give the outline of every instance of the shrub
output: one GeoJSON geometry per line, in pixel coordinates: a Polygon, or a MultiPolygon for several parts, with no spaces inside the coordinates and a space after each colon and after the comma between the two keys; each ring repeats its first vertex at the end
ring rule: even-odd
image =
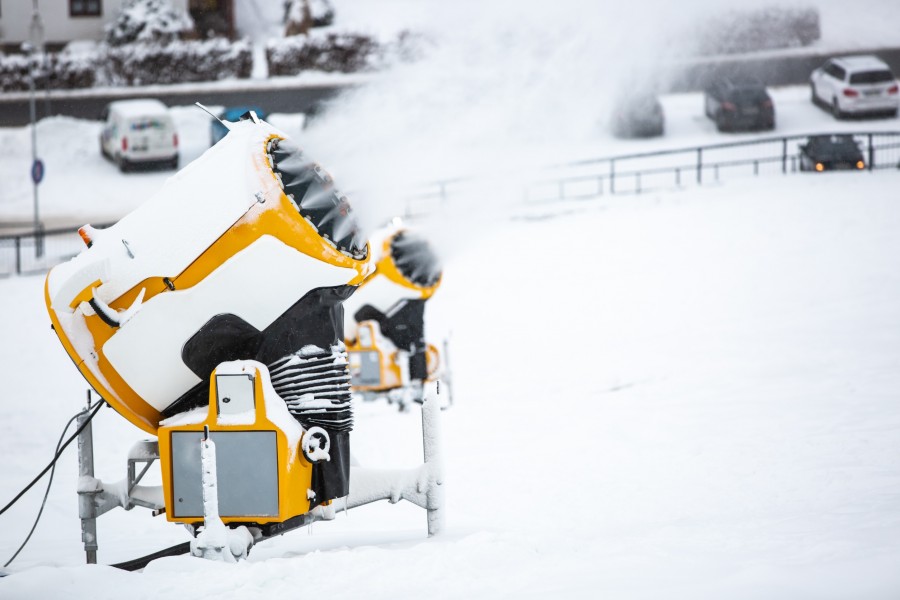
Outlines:
{"type": "Polygon", "coordinates": [[[334,23],[335,12],[330,0],[284,0],[284,13],[285,35],[289,36],[307,33],[310,28],[330,26],[334,23]]]}
{"type": "Polygon", "coordinates": [[[175,9],[168,0],[127,0],[114,21],[107,25],[105,29],[107,43],[112,46],[119,46],[136,42],[170,42],[176,39],[185,31],[193,29],[193,22],[187,13],[175,9]]]}
{"type": "Polygon", "coordinates": [[[347,73],[367,70],[376,66],[381,54],[379,43],[367,35],[350,33],[329,33],[324,36],[293,36],[276,40],[269,43],[266,50],[266,55],[270,75],[294,75],[307,70],[315,70],[347,73]]]}
{"type": "Polygon", "coordinates": [[[248,78],[252,69],[252,50],[249,42],[245,40],[232,43],[222,37],[201,41],[179,41],[163,45],[157,44],[131,44],[126,46],[108,49],[106,53],[106,80],[111,85],[140,85],[206,81],[230,78],[248,78]]]}
{"type": "Polygon", "coordinates": [[[90,87],[96,84],[98,62],[93,59],[63,53],[49,54],[44,57],[38,56],[29,57],[21,55],[15,55],[0,57],[0,91],[29,91],[29,73],[35,66],[35,89],[70,89],[90,87]]]}
{"type": "Polygon", "coordinates": [[[167,44],[149,43],[137,43],[114,47],[100,45],[92,52],[47,54],[46,59],[16,55],[0,57],[0,91],[25,91],[29,89],[29,72],[31,65],[40,60],[36,85],[37,89],[73,89],[104,85],[140,85],[206,81],[229,78],[248,78],[252,70],[252,51],[249,41],[230,42],[222,37],[204,41],[178,41],[167,44]]]}

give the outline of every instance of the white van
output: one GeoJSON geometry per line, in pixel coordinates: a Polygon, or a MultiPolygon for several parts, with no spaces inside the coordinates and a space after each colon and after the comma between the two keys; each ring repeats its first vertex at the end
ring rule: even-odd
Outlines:
{"type": "Polygon", "coordinates": [[[150,99],[135,99],[111,102],[104,110],[102,116],[104,123],[100,138],[101,153],[117,164],[122,172],[127,172],[136,164],[155,164],[174,169],[178,168],[179,155],[178,150],[178,135],[171,117],[166,106],[161,101],[150,99]]]}

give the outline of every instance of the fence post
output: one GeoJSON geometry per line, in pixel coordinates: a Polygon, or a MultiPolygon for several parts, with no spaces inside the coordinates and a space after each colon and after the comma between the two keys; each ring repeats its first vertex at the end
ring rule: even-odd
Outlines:
{"type": "Polygon", "coordinates": [[[611,158],[610,163],[610,172],[609,176],[610,184],[610,194],[613,195],[615,194],[615,160],[611,158]]]}
{"type": "Polygon", "coordinates": [[[715,163],[714,168],[714,180],[718,182],[719,180],[719,165],[715,163]]]}
{"type": "Polygon", "coordinates": [[[35,232],[35,242],[36,258],[42,258],[44,255],[44,232],[43,223],[39,223],[38,228],[35,232]]]}
{"type": "Polygon", "coordinates": [[[697,148],[697,168],[696,166],[697,174],[697,183],[702,185],[702,148],[697,148]]]}
{"type": "Polygon", "coordinates": [[[641,192],[641,176],[640,172],[636,172],[635,176],[636,178],[636,194],[640,194],[641,192]]]}
{"type": "Polygon", "coordinates": [[[15,240],[15,245],[16,267],[16,273],[21,275],[21,236],[16,235],[15,240]]]}
{"type": "Polygon", "coordinates": [[[786,137],[782,139],[782,170],[783,174],[787,174],[787,139],[786,137]]]}
{"type": "Polygon", "coordinates": [[[869,132],[868,136],[868,168],[871,172],[874,168],[874,157],[873,134],[869,132]]]}
{"type": "Polygon", "coordinates": [[[680,168],[676,168],[675,171],[675,181],[676,187],[680,187],[681,183],[680,172],[680,168]]]}
{"type": "Polygon", "coordinates": [[[758,160],[754,160],[753,166],[754,164],[754,175],[757,176],[758,176],[759,172],[759,162],[758,160]]]}

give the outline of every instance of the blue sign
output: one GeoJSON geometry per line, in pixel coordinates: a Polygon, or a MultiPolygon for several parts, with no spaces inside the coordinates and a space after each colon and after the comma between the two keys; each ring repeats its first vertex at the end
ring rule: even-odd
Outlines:
{"type": "Polygon", "coordinates": [[[34,183],[35,184],[39,184],[42,180],[45,174],[45,170],[44,163],[39,159],[35,159],[32,165],[31,170],[31,177],[34,183]]]}

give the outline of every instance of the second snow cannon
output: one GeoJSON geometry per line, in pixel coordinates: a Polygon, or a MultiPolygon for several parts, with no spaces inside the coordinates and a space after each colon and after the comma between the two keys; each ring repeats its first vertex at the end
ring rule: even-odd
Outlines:
{"type": "Polygon", "coordinates": [[[412,402],[421,402],[428,391],[426,385],[440,380],[449,383],[446,342],[443,358],[438,348],[426,341],[425,324],[425,304],[441,286],[442,267],[432,244],[419,233],[395,222],[372,236],[374,271],[345,305],[345,331],[354,394],[368,400],[384,398],[399,405],[402,410],[412,402]]]}

